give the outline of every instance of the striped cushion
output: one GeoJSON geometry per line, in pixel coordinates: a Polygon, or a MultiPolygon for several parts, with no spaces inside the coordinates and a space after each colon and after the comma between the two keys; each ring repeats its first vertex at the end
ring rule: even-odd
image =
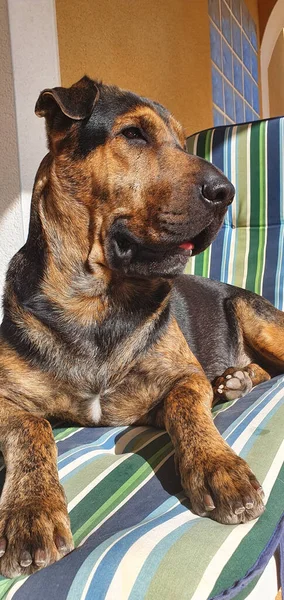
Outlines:
{"type": "Polygon", "coordinates": [[[229,209],[222,229],[213,245],[202,254],[190,260],[185,271],[205,276],[251,290],[263,295],[283,311],[284,307],[284,188],[283,182],[284,162],[284,117],[240,125],[220,127],[199,133],[188,138],[187,143],[189,152],[200,156],[212,162],[224,172],[236,187],[236,198],[229,209]]]}
{"type": "MultiPolygon", "coordinates": [[[[0,599],[29,600],[174,600],[225,600],[247,598],[284,535],[283,501],[284,495],[284,476],[283,463],[284,375],[259,386],[242,399],[214,408],[215,425],[235,451],[246,459],[262,484],[266,494],[267,509],[258,520],[239,526],[225,526],[192,514],[175,473],[172,444],[166,432],[144,427],[130,428],[55,428],[54,432],[58,448],[58,462],[60,477],[66,492],[76,549],[64,559],[32,576],[10,581],[0,577],[0,599]]],[[[230,208],[223,228],[211,248],[188,263],[187,271],[221,280],[262,293],[278,307],[283,308],[283,153],[283,118],[244,125],[218,128],[188,138],[188,150],[209,159],[226,173],[236,186],[237,198],[230,208]]]]}
{"type": "Polygon", "coordinates": [[[64,559],[35,575],[14,580],[0,579],[0,599],[29,600],[155,600],[164,599],[204,600],[217,597],[227,589],[226,600],[236,593],[236,599],[241,600],[246,597],[241,589],[245,584],[247,593],[252,589],[279,540],[284,493],[284,478],[283,461],[284,377],[278,377],[255,388],[253,392],[240,400],[215,408],[215,423],[223,436],[236,452],[245,458],[257,475],[265,490],[267,501],[266,511],[258,520],[239,526],[222,525],[191,513],[174,468],[173,449],[166,432],[144,427],[94,428],[58,428],[54,430],[59,455],[58,462],[60,477],[67,495],[72,528],[77,549],[64,559]],[[269,541],[276,528],[276,538],[269,541]]]}

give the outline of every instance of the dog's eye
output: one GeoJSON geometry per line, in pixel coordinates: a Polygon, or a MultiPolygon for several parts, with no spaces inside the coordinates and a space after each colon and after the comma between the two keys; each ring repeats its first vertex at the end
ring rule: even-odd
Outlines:
{"type": "Polygon", "coordinates": [[[147,141],[144,136],[140,129],[137,127],[127,127],[121,131],[121,134],[126,138],[130,140],[140,140],[145,142],[147,141]]]}

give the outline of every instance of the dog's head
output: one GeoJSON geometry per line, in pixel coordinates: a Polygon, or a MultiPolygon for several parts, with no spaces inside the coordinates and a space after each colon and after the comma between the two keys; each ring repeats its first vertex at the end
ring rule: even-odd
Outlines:
{"type": "Polygon", "coordinates": [[[233,199],[234,187],[218,169],[200,158],[189,155],[185,150],[185,139],[181,126],[165,108],[159,104],[129,92],[84,77],[70,88],[45,89],[40,95],[36,105],[36,113],[46,118],[48,139],[57,183],[57,197],[69,198],[71,216],[74,203],[84,204],[89,219],[87,260],[90,268],[98,262],[108,268],[132,277],[175,276],[182,271],[190,255],[203,251],[214,239],[222,223],[227,207],[233,199]]]}

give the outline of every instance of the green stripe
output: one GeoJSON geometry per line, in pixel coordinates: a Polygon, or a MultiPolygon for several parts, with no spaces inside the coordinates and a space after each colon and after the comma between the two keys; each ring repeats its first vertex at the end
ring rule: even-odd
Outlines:
{"type": "Polygon", "coordinates": [[[266,237],[266,166],[265,157],[266,135],[266,123],[260,123],[259,140],[259,162],[260,166],[259,181],[259,241],[257,258],[257,262],[255,284],[255,292],[261,295],[262,289],[262,284],[263,268],[265,259],[264,252],[264,248],[266,237]]]}
{"type": "Polygon", "coordinates": [[[79,431],[82,428],[76,427],[70,427],[68,428],[60,428],[53,429],[53,433],[55,441],[57,442],[64,439],[71,434],[77,432],[75,431],[79,431]]]}
{"type": "Polygon", "coordinates": [[[26,579],[26,576],[19,577],[15,579],[11,580],[11,579],[2,578],[2,576],[0,576],[0,600],[2,600],[7,597],[6,596],[9,590],[17,583],[22,579],[26,579]]]}
{"type": "MultiPolygon", "coordinates": [[[[126,462],[132,462],[133,471],[132,475],[125,481],[126,472],[124,468],[120,478],[120,484],[118,488],[115,492],[111,494],[109,485],[108,476],[103,480],[102,484],[100,491],[96,490],[96,494],[98,502],[95,503],[88,497],[89,508],[88,512],[90,516],[86,519],[86,510],[85,512],[82,500],[79,510],[83,513],[83,521],[79,528],[72,517],[74,511],[71,511],[71,523],[72,531],[75,530],[74,537],[75,545],[78,545],[85,536],[94,528],[132,492],[139,484],[143,482],[148,475],[152,473],[158,465],[172,450],[172,444],[169,442],[154,455],[149,462],[145,462],[141,457],[134,455],[126,462]],[[101,497],[102,493],[108,491],[103,494],[105,499],[101,504],[101,497]],[[98,509],[94,510],[95,505],[97,507],[100,499],[100,505],[98,509]],[[143,460],[143,464],[141,466],[141,460],[143,460]]],[[[117,480],[119,466],[114,475],[117,480]]],[[[93,496],[91,493],[87,496],[93,496]]]]}
{"type": "Polygon", "coordinates": [[[251,171],[251,213],[250,222],[251,232],[247,279],[247,289],[255,292],[255,278],[257,266],[259,239],[259,208],[260,186],[260,146],[259,142],[260,132],[260,126],[257,122],[251,130],[250,159],[254,167],[251,171]]]}
{"type": "MultiPolygon", "coordinates": [[[[232,581],[237,580],[242,577],[254,563],[267,542],[271,536],[275,527],[283,512],[284,483],[282,474],[284,475],[283,466],[277,478],[269,497],[266,509],[263,515],[257,521],[252,530],[247,534],[226,564],[209,596],[215,595],[232,585],[232,581]]],[[[263,482],[270,468],[282,442],[283,438],[284,405],[282,405],[278,411],[273,415],[265,427],[260,433],[253,446],[245,458],[249,465],[255,473],[259,481],[263,482]]]]}
{"type": "Polygon", "coordinates": [[[284,472],[284,466],[283,466],[274,485],[267,504],[265,513],[258,519],[253,527],[241,542],[232,556],[226,563],[222,572],[215,585],[211,591],[209,597],[219,594],[231,586],[233,582],[243,578],[245,573],[251,568],[258,558],[260,553],[270,539],[283,512],[284,482],[283,484],[284,472]]]}
{"type": "Polygon", "coordinates": [[[157,569],[145,596],[145,600],[155,600],[158,598],[173,598],[173,583],[174,581],[175,598],[180,599],[189,599],[194,592],[208,564],[232,530],[234,526],[224,526],[212,521],[208,519],[198,519],[189,529],[169,550],[160,563],[157,569]]]}
{"type": "Polygon", "coordinates": [[[237,196],[235,201],[236,203],[236,223],[233,224],[238,227],[235,232],[236,238],[236,245],[232,244],[230,252],[234,261],[234,267],[232,283],[237,286],[242,287],[243,283],[244,273],[246,266],[245,261],[245,257],[247,249],[247,239],[248,213],[249,202],[247,184],[247,139],[248,131],[247,126],[241,126],[237,128],[236,136],[237,140],[236,157],[236,166],[237,196]]]}
{"type": "Polygon", "coordinates": [[[85,465],[80,465],[75,473],[71,473],[67,479],[63,478],[63,483],[66,496],[69,503],[104,471],[119,460],[119,455],[115,456],[111,454],[103,454],[97,458],[93,458],[85,465]]]}
{"type": "Polygon", "coordinates": [[[211,247],[208,247],[203,253],[202,277],[209,277],[210,268],[211,258],[211,247]]]}

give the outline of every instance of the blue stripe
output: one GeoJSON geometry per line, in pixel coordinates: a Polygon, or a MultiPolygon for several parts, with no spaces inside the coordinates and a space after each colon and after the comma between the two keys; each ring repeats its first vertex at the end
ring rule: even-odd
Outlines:
{"type": "Polygon", "coordinates": [[[134,584],[128,600],[144,600],[152,580],[160,564],[164,557],[173,545],[196,524],[196,520],[194,520],[179,526],[176,530],[171,532],[160,541],[147,558],[134,584]]]}
{"type": "MultiPolygon", "coordinates": [[[[228,444],[231,446],[245,429],[257,414],[259,414],[262,409],[269,404],[276,394],[283,384],[283,378],[281,378],[267,393],[262,396],[253,404],[245,411],[242,414],[239,418],[235,420],[231,426],[224,432],[223,437],[225,437],[228,444]],[[228,435],[231,429],[232,433],[228,435]]],[[[250,395],[248,393],[248,398],[250,395]]]]}
{"type": "Polygon", "coordinates": [[[232,403],[227,410],[223,410],[217,414],[214,420],[215,425],[222,436],[228,435],[233,427],[237,426],[244,414],[251,409],[254,403],[261,402],[264,396],[266,399],[267,393],[270,393],[273,389],[275,394],[278,389],[284,382],[284,376],[279,376],[257,386],[248,394],[232,403]]]}
{"type": "Polygon", "coordinates": [[[279,234],[278,255],[278,260],[276,276],[275,295],[275,304],[279,309],[283,310],[284,306],[283,297],[284,289],[283,291],[284,283],[284,262],[283,258],[284,246],[284,194],[283,175],[284,145],[284,123],[282,118],[280,121],[280,193],[279,197],[280,205],[280,230],[279,234]]]}
{"type": "Polygon", "coordinates": [[[189,510],[181,505],[179,505],[171,511],[151,521],[143,522],[134,530],[131,529],[122,539],[118,540],[115,544],[107,553],[98,567],[91,582],[86,598],[86,600],[94,600],[94,598],[105,598],[106,593],[110,584],[121,561],[128,550],[138,539],[153,528],[170,520],[177,515],[189,510]]]}
{"type": "Polygon", "coordinates": [[[264,296],[273,303],[275,302],[276,276],[276,267],[278,259],[279,247],[278,249],[280,214],[280,151],[279,128],[279,120],[267,121],[267,165],[261,165],[261,168],[267,168],[267,195],[268,199],[267,206],[267,220],[268,224],[267,233],[266,261],[263,282],[263,288],[262,292],[264,296]]]}

